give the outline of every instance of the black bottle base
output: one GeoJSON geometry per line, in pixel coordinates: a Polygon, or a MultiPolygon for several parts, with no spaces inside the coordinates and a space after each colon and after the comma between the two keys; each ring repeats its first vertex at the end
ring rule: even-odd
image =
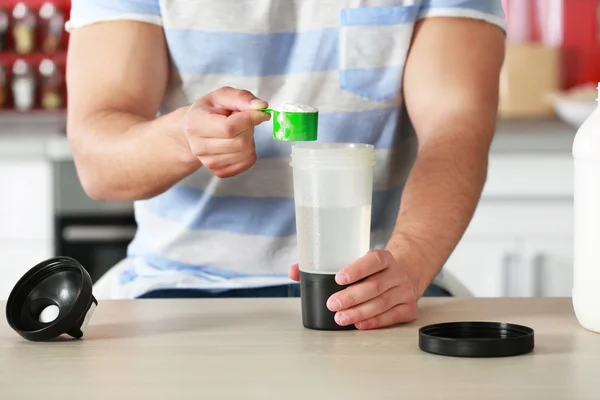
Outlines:
{"type": "Polygon", "coordinates": [[[354,324],[347,326],[341,326],[336,323],[334,318],[335,312],[330,311],[327,307],[327,302],[330,296],[346,287],[338,285],[335,281],[335,274],[322,274],[308,273],[300,271],[301,300],[302,312],[302,321],[305,328],[319,330],[352,330],[356,329],[354,324]]]}

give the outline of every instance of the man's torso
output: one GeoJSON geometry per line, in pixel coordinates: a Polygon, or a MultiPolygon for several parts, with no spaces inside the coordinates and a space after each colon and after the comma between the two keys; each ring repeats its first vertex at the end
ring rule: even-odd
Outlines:
{"type": "MultiPolygon", "coordinates": [[[[312,105],[320,109],[319,142],[356,142],[374,144],[376,152],[372,216],[372,247],[382,247],[395,223],[403,186],[416,155],[416,139],[401,99],[403,70],[421,1],[374,0],[160,0],[160,12],[172,66],[162,112],[169,112],[223,86],[247,89],[273,106],[287,102],[312,105]]],[[[291,143],[276,141],[271,136],[271,122],[257,127],[255,134],[258,160],[252,168],[236,177],[221,180],[202,168],[156,198],[135,202],[139,230],[129,250],[131,266],[120,274],[116,297],[133,297],[151,289],[166,287],[195,287],[219,289],[288,283],[287,269],[297,261],[292,178],[289,163],[291,143]]]]}

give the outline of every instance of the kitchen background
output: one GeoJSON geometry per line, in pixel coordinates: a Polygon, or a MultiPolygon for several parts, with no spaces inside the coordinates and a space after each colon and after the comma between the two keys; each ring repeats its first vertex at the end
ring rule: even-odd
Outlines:
{"type": "MultiPolygon", "coordinates": [[[[596,105],[596,86],[600,79],[600,0],[504,0],[508,29],[507,55],[501,79],[501,96],[497,133],[491,150],[489,176],[478,210],[462,241],[445,267],[457,296],[570,296],[572,284],[573,167],[571,153],[572,141],[577,128],[596,105]]],[[[128,202],[96,201],[87,198],[79,183],[65,135],[65,109],[67,102],[64,77],[68,36],[64,30],[70,7],[70,0],[0,0],[0,300],[6,299],[17,279],[36,263],[55,255],[69,255],[79,260],[90,273],[94,281],[125,255],[127,245],[135,232],[133,205],[128,202]]]]}

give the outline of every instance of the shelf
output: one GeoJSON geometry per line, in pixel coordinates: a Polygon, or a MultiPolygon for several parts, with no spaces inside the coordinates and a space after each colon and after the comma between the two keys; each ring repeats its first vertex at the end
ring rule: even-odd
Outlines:
{"type": "Polygon", "coordinates": [[[53,111],[45,110],[34,110],[27,112],[20,112],[12,110],[0,110],[0,135],[4,133],[11,134],[27,133],[31,132],[46,131],[53,133],[64,133],[66,126],[66,110],[60,110],[53,111]]]}
{"type": "Polygon", "coordinates": [[[64,64],[66,60],[67,54],[66,50],[61,50],[54,53],[48,53],[40,51],[37,51],[29,53],[19,53],[12,51],[0,51],[0,63],[12,65],[16,59],[23,59],[27,61],[31,62],[35,64],[39,64],[43,59],[50,59],[60,64],[64,64]]]}

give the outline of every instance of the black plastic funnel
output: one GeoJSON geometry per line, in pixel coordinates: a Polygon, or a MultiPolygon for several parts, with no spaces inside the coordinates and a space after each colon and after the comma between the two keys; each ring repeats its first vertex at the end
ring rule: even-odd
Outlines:
{"type": "Polygon", "coordinates": [[[27,272],[17,283],[10,294],[6,306],[6,317],[11,328],[24,338],[31,341],[48,341],[65,334],[77,339],[81,338],[98,303],[92,292],[92,281],[90,275],[75,259],[68,257],[55,257],[40,263],[27,272]]]}

